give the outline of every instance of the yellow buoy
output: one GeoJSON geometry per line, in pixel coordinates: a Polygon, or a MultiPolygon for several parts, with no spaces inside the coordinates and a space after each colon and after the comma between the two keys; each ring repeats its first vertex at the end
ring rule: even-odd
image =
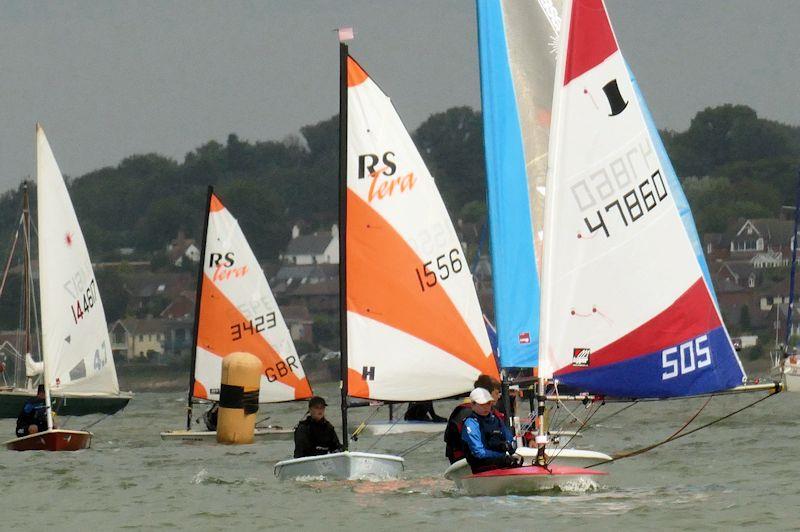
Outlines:
{"type": "Polygon", "coordinates": [[[248,444],[253,443],[260,384],[260,379],[263,369],[261,361],[254,355],[247,353],[240,352],[229,355],[223,359],[217,429],[217,442],[231,444],[248,444]]]}

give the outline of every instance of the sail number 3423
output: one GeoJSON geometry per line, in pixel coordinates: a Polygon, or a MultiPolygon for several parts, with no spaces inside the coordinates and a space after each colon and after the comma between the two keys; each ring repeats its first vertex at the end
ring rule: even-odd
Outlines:
{"type": "Polygon", "coordinates": [[[662,351],[662,373],[662,380],[667,380],[690,373],[708,366],[711,364],[711,352],[708,343],[708,335],[703,335],[674,347],[671,347],[662,351]]]}

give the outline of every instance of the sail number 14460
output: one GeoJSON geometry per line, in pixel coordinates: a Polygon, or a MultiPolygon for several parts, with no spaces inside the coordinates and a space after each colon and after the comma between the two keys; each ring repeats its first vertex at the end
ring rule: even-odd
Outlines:
{"type": "Polygon", "coordinates": [[[708,366],[711,364],[711,352],[708,343],[708,335],[703,335],[674,347],[671,347],[662,351],[662,373],[662,380],[667,380],[690,373],[708,366]]]}
{"type": "Polygon", "coordinates": [[[93,278],[88,287],[80,296],[71,307],[74,323],[77,324],[80,319],[84,318],[85,314],[89,312],[94,306],[97,299],[97,291],[95,281],[93,278]]]}

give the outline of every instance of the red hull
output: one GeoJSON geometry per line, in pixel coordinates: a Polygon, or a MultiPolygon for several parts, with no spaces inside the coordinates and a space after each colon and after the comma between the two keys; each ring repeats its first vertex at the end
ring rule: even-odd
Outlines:
{"type": "Polygon", "coordinates": [[[20,451],[75,451],[85,449],[90,447],[92,436],[91,432],[53,429],[47,431],[18,438],[5,442],[6,449],[20,451]]]}
{"type": "Polygon", "coordinates": [[[597,476],[609,475],[605,471],[592,470],[571,466],[552,465],[546,468],[538,465],[532,465],[532,466],[496,469],[471,475],[467,478],[529,476],[597,476]]]}

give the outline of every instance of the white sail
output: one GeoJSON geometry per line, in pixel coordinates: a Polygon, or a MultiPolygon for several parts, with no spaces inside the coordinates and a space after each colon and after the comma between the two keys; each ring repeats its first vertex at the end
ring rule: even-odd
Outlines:
{"type": "Polygon", "coordinates": [[[38,245],[43,347],[42,351],[46,378],[51,389],[86,394],[119,394],[119,389],[103,306],[84,238],[62,176],[42,128],[37,123],[37,179],[38,245]]]}
{"type": "Polygon", "coordinates": [[[713,288],[704,274],[704,258],[695,252],[691,217],[685,218],[678,207],[683,194],[641,96],[617,44],[602,0],[565,1],[555,83],[547,187],[541,311],[540,376],[559,378],[561,382],[596,393],[629,397],[665,397],[713,392],[741,384],[744,374],[713,298],[713,288]]]}
{"type": "Polygon", "coordinates": [[[261,378],[259,401],[263,403],[285,401],[311,397],[311,389],[305,375],[289,331],[262,270],[237,221],[214,194],[211,195],[203,270],[201,298],[198,320],[198,333],[192,395],[197,398],[218,400],[221,381],[222,360],[225,356],[242,351],[254,354],[262,361],[264,372],[261,378]]]}
{"type": "Polygon", "coordinates": [[[385,400],[420,400],[446,397],[467,391],[481,372],[497,376],[497,370],[464,252],[435,183],[389,99],[352,58],[348,58],[347,216],[346,220],[348,391],[352,396],[385,400]]]}

